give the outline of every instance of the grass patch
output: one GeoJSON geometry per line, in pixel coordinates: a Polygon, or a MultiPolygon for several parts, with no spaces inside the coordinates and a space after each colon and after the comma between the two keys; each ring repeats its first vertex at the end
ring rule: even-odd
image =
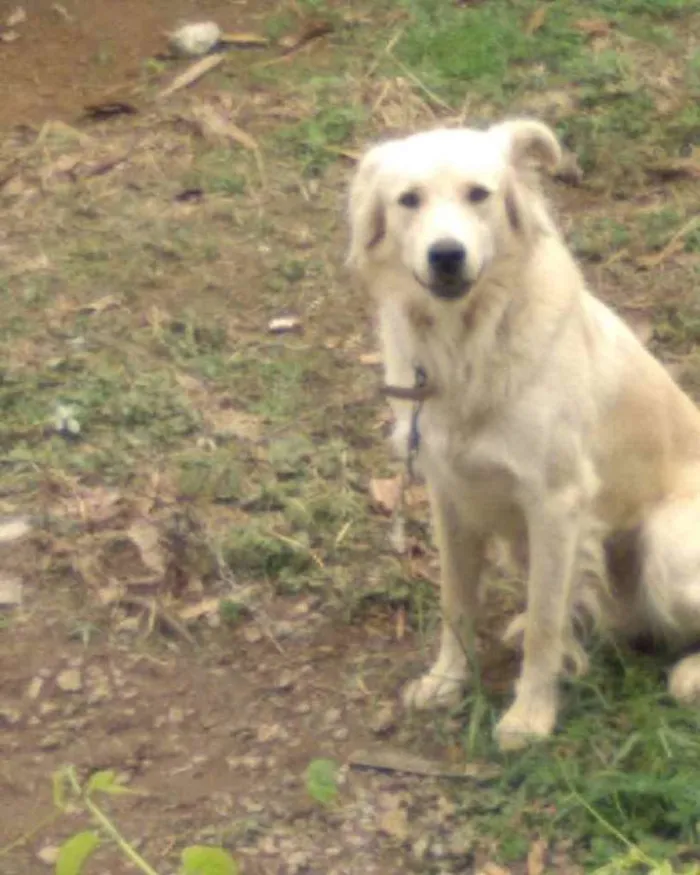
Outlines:
{"type": "Polygon", "coordinates": [[[681,871],[696,872],[700,857],[698,853],[700,796],[696,778],[700,741],[700,713],[672,705],[663,692],[663,681],[657,660],[601,647],[594,656],[592,673],[581,681],[572,682],[564,694],[560,732],[548,743],[534,746],[525,753],[499,758],[490,736],[503,706],[477,693],[468,698],[463,743],[467,758],[482,757],[500,759],[503,769],[500,780],[475,792],[456,793],[457,802],[475,837],[491,837],[503,863],[523,859],[533,834],[553,845],[565,839],[573,840],[572,855],[590,871],[625,858],[624,851],[633,848],[638,871],[656,871],[654,867],[674,864],[681,871]]]}

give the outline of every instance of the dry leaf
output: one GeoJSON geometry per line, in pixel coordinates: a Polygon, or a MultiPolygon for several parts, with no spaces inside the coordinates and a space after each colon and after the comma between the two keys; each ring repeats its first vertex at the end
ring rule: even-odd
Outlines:
{"type": "Polygon", "coordinates": [[[406,626],[406,610],[402,605],[398,610],[396,615],[395,630],[395,637],[397,641],[402,641],[405,636],[406,626]]]}
{"type": "Polygon", "coordinates": [[[278,317],[271,319],[268,324],[268,331],[275,334],[290,333],[303,333],[303,326],[298,316],[291,316],[278,317]]]}
{"type": "Polygon", "coordinates": [[[7,43],[12,43],[19,39],[21,35],[16,31],[10,30],[0,32],[0,42],[7,43]]]}
{"type": "Polygon", "coordinates": [[[599,18],[592,18],[588,19],[580,19],[575,21],[573,25],[578,31],[589,37],[600,37],[607,36],[611,30],[611,23],[605,19],[599,18]]]}
{"type": "Polygon", "coordinates": [[[18,7],[6,18],[5,25],[9,28],[13,28],[20,24],[24,23],[27,19],[27,13],[23,7],[18,7]]]}
{"type": "Polygon", "coordinates": [[[187,87],[221,64],[224,59],[223,54],[213,54],[200,59],[175,78],[172,83],[157,94],[158,99],[163,99],[182,89],[187,87]]]}
{"type": "Polygon", "coordinates": [[[525,33],[528,35],[532,35],[543,26],[547,15],[548,9],[546,6],[541,6],[536,8],[529,18],[525,26],[525,33]]]}
{"type": "Polygon", "coordinates": [[[192,113],[199,123],[203,134],[212,136],[234,142],[251,151],[257,152],[259,148],[255,139],[232,122],[223,116],[210,104],[202,103],[192,108],[192,113]]]}
{"type": "Polygon", "coordinates": [[[379,830],[383,833],[401,842],[407,839],[409,832],[408,820],[406,810],[400,807],[396,807],[385,812],[379,819],[379,830]]]}
{"type": "Polygon", "coordinates": [[[21,579],[14,576],[10,576],[0,573],[0,607],[15,607],[21,604],[22,600],[23,583],[21,579]]]}
{"type": "Polygon", "coordinates": [[[410,774],[433,777],[441,777],[489,782],[500,776],[502,771],[499,766],[486,763],[467,763],[460,768],[453,768],[439,761],[426,759],[399,748],[381,747],[374,750],[360,750],[351,754],[348,761],[351,767],[362,769],[370,769],[382,772],[410,774]]]}
{"type": "Polygon", "coordinates": [[[137,548],[144,564],[147,568],[157,574],[164,574],[166,569],[166,560],[160,542],[160,532],[156,526],[146,521],[135,521],[128,529],[126,533],[128,537],[137,548]]]}
{"type": "Polygon", "coordinates": [[[371,499],[377,510],[388,515],[392,514],[400,502],[403,485],[403,478],[400,474],[392,478],[372,478],[369,483],[369,492],[371,499]]]}
{"type": "Polygon", "coordinates": [[[476,875],[512,875],[509,869],[505,868],[494,862],[488,861],[479,869],[476,875]]]}
{"type": "Polygon", "coordinates": [[[269,39],[259,34],[243,32],[227,32],[220,35],[220,41],[225,44],[240,47],[265,47],[269,45],[269,39]]]}
{"type": "Polygon", "coordinates": [[[28,520],[24,517],[15,517],[12,518],[0,520],[0,544],[10,543],[21,539],[27,535],[31,530],[28,520]]]}
{"type": "Polygon", "coordinates": [[[662,181],[667,181],[681,179],[696,179],[700,178],[700,157],[696,157],[673,159],[648,165],[645,169],[648,175],[657,178],[662,181]]]}
{"type": "Polygon", "coordinates": [[[368,353],[363,353],[359,358],[359,362],[364,365],[371,366],[380,365],[382,362],[382,358],[380,352],[372,352],[368,353]]]}
{"type": "Polygon", "coordinates": [[[97,314],[119,307],[120,303],[117,297],[111,294],[102,297],[86,305],[77,308],[78,312],[85,314],[97,314]]]}
{"type": "Polygon", "coordinates": [[[262,420],[260,416],[233,408],[224,408],[204,412],[205,419],[216,436],[229,437],[252,441],[260,441],[262,430],[262,420]]]}
{"type": "Polygon", "coordinates": [[[282,37],[277,43],[288,52],[296,51],[309,42],[331,33],[334,29],[332,24],[328,21],[324,20],[315,20],[306,24],[298,34],[282,37]]]}
{"type": "Polygon", "coordinates": [[[207,598],[195,604],[188,605],[178,611],[178,615],[183,621],[188,622],[197,620],[204,616],[218,613],[220,602],[219,598],[207,598]]]}
{"type": "Polygon", "coordinates": [[[78,519],[85,523],[93,524],[103,523],[114,518],[122,509],[122,494],[116,490],[111,490],[104,487],[95,487],[97,488],[78,490],[74,496],[64,502],[64,515],[70,518],[78,519]]]}
{"type": "Polygon", "coordinates": [[[545,869],[548,846],[546,841],[540,839],[534,842],[530,847],[527,858],[527,875],[542,875],[545,869]]]}

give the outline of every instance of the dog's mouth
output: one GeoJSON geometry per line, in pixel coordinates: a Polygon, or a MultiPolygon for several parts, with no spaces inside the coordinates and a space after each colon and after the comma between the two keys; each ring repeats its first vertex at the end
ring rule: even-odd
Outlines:
{"type": "Polygon", "coordinates": [[[436,297],[445,300],[456,300],[465,296],[470,290],[473,285],[473,282],[461,276],[438,278],[433,279],[429,281],[422,279],[418,273],[414,271],[414,277],[418,283],[436,297]]]}

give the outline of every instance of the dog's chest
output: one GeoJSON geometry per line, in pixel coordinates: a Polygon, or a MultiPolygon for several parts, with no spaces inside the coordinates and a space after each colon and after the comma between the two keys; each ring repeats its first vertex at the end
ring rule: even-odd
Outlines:
{"type": "Polygon", "coordinates": [[[395,446],[402,457],[411,457],[416,470],[432,485],[451,495],[458,504],[466,503],[485,518],[494,515],[503,515],[517,503],[517,463],[510,448],[488,428],[476,428],[460,418],[443,402],[436,400],[414,405],[401,404],[403,408],[397,418],[393,438],[395,446]]]}

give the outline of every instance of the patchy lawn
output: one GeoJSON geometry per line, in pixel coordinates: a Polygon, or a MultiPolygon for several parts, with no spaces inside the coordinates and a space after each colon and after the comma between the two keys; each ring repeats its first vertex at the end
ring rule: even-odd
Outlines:
{"type": "MultiPolygon", "coordinates": [[[[700,13],[694,0],[409,2],[347,4],[301,1],[237,6],[225,29],[266,38],[267,48],[233,47],[197,87],[158,101],[156,95],[188,62],[147,56],[118,94],[139,112],[100,121],[62,117],[7,131],[0,147],[1,452],[0,514],[31,517],[31,535],[0,529],[1,671],[0,870],[7,874],[48,871],[60,842],[88,824],[89,812],[52,815],[51,774],[71,763],[81,779],[106,768],[143,794],[105,800],[122,833],[159,872],[174,872],[182,847],[195,843],[227,847],[247,873],[551,872],[700,872],[700,715],[674,706],[664,695],[664,659],[596,646],[591,674],[566,689],[561,728],[551,742],[520,755],[498,755],[490,734],[514,678],[515,661],[497,640],[521,597],[519,584],[497,571],[479,644],[480,683],[456,713],[436,717],[401,714],[395,704],[398,687],[426,663],[435,626],[437,569],[424,495],[418,486],[410,494],[407,554],[395,554],[381,500],[397,471],[383,441],[386,423],[368,304],[344,273],[346,188],[356,155],[371,139],[440,123],[477,123],[523,111],[551,123],[571,152],[569,174],[550,185],[568,237],[596,290],[630,321],[691,392],[700,390],[698,273],[700,242],[700,13]]],[[[104,845],[84,868],[87,873],[134,872],[113,846],[104,845]]],[[[120,57],[119,43],[94,59],[100,89],[120,57]]],[[[143,21],[158,22],[155,3],[143,3],[143,21]]],[[[44,26],[41,50],[51,52],[52,29],[44,26]]]]}

